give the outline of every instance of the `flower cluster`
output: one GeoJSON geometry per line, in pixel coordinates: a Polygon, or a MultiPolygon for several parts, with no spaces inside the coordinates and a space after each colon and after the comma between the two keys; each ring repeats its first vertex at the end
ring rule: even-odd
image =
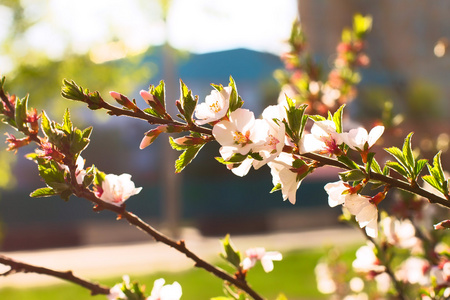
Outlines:
{"type": "Polygon", "coordinates": [[[165,285],[165,280],[162,278],[155,280],[150,296],[146,297],[145,298],[143,288],[140,288],[137,283],[130,283],[130,279],[128,275],[123,275],[123,282],[116,285],[110,289],[110,293],[107,296],[108,300],[124,300],[131,299],[154,300],[179,300],[182,295],[182,288],[180,284],[176,281],[172,284],[165,285]]]}

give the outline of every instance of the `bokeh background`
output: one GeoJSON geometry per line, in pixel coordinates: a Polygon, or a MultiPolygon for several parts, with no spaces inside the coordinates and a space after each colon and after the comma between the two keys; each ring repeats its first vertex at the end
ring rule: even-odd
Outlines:
{"type": "MultiPolygon", "coordinates": [[[[143,134],[151,128],[143,121],[107,116],[103,111],[90,111],[80,103],[67,101],[60,96],[61,80],[68,78],[91,90],[97,90],[108,100],[108,91],[115,90],[136,99],[141,106],[145,104],[138,91],[165,79],[169,110],[175,110],[174,102],[179,96],[179,78],[203,101],[211,90],[210,83],[227,85],[230,74],[234,78],[245,107],[259,115],[267,105],[276,103],[280,88],[272,73],[283,66],[279,57],[285,51],[293,20],[299,17],[307,37],[309,49],[326,71],[331,68],[342,29],[351,25],[353,14],[357,12],[373,15],[373,29],[368,38],[367,52],[372,64],[361,71],[362,79],[358,96],[347,108],[352,120],[368,126],[375,120],[390,114],[390,120],[401,125],[402,130],[388,131],[385,142],[399,147],[408,132],[412,131],[423,156],[430,159],[437,150],[442,150],[444,162],[449,143],[448,101],[450,93],[449,77],[450,57],[446,52],[450,35],[449,2],[442,0],[430,2],[414,1],[298,0],[267,1],[263,0],[127,1],[85,0],[76,1],[60,0],[1,0],[0,5],[0,74],[7,76],[6,89],[21,97],[30,94],[30,106],[46,110],[50,117],[60,122],[65,107],[70,108],[74,124],[78,127],[94,126],[91,145],[83,153],[87,165],[93,164],[106,173],[129,173],[143,192],[127,201],[127,208],[176,237],[181,227],[190,226],[197,228],[202,234],[222,236],[227,232],[237,234],[289,230],[301,230],[336,225],[339,211],[328,208],[324,183],[337,179],[335,170],[319,170],[305,180],[298,192],[298,202],[295,206],[283,201],[279,193],[269,194],[272,187],[269,168],[251,172],[243,179],[236,177],[213,158],[218,155],[218,145],[207,145],[192,164],[180,174],[173,174],[173,164],[179,153],[170,149],[166,137],[161,137],[151,146],[141,151],[138,147],[143,134]]],[[[72,197],[67,204],[57,197],[30,199],[29,193],[43,185],[33,162],[22,157],[33,149],[20,149],[17,154],[0,151],[0,192],[1,249],[5,251],[141,241],[145,236],[116,222],[113,214],[93,212],[90,202],[72,197]]]]}

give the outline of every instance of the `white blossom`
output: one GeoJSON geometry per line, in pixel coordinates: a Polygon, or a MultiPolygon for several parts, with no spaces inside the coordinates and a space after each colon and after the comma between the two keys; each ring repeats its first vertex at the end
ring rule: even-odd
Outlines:
{"type": "Polygon", "coordinates": [[[420,241],[415,235],[416,233],[415,228],[411,221],[407,219],[403,220],[399,220],[393,217],[385,217],[381,222],[382,227],[388,243],[395,245],[401,248],[412,248],[417,245],[420,241]]]}
{"type": "Polygon", "coordinates": [[[151,292],[151,295],[145,300],[178,300],[181,298],[182,294],[182,289],[181,285],[177,282],[176,281],[172,284],[164,285],[165,281],[162,277],[159,279],[155,280],[153,288],[151,292]]]}
{"type": "Polygon", "coordinates": [[[413,284],[427,285],[430,281],[429,277],[426,271],[428,270],[429,266],[429,262],[425,259],[417,257],[411,256],[406,259],[400,266],[398,270],[397,270],[395,274],[398,279],[404,282],[407,282],[413,284]]]}
{"type": "Polygon", "coordinates": [[[384,131],[384,126],[375,126],[368,134],[367,130],[361,127],[360,128],[352,129],[347,133],[343,134],[344,143],[348,145],[351,149],[359,151],[363,151],[372,147],[376,142],[380,138],[384,131]]]}
{"type": "Polygon", "coordinates": [[[228,86],[223,88],[220,92],[216,90],[212,90],[210,95],[206,96],[205,102],[197,105],[195,111],[196,123],[199,125],[201,125],[219,120],[225,116],[228,110],[229,106],[230,96],[232,91],[232,87],[228,86]]]}
{"type": "Polygon", "coordinates": [[[344,205],[352,215],[355,215],[355,218],[361,228],[365,227],[367,235],[374,238],[378,236],[378,211],[377,206],[370,201],[370,198],[362,196],[358,194],[351,194],[346,197],[344,205]]]}
{"type": "Polygon", "coordinates": [[[223,120],[214,125],[212,132],[214,136],[221,146],[222,146],[219,151],[223,159],[227,160],[231,158],[233,154],[238,153],[242,155],[247,155],[254,146],[260,141],[255,139],[257,136],[257,128],[255,128],[255,120],[253,112],[246,109],[238,109],[231,113],[228,120],[223,120]]]}
{"type": "Polygon", "coordinates": [[[350,194],[347,194],[343,193],[349,189],[349,186],[348,188],[343,181],[336,181],[338,182],[333,182],[326,184],[324,188],[328,194],[328,203],[330,207],[334,207],[341,204],[344,204],[346,197],[350,194]]]}
{"type": "Polygon", "coordinates": [[[292,204],[296,204],[296,194],[297,190],[301,183],[301,181],[297,181],[297,173],[292,171],[292,164],[294,160],[291,155],[283,152],[274,160],[267,165],[271,168],[272,181],[274,186],[281,185],[281,188],[283,200],[289,200],[292,204]]]}
{"type": "Polygon", "coordinates": [[[379,261],[374,252],[374,248],[373,244],[369,243],[368,244],[360,247],[356,252],[356,258],[352,264],[353,268],[358,272],[363,272],[367,273],[372,271],[377,272],[384,272],[385,268],[383,265],[380,265],[379,261]]]}
{"type": "Polygon", "coordinates": [[[258,247],[256,248],[251,248],[246,250],[246,255],[247,257],[243,260],[242,264],[243,270],[248,270],[253,267],[254,267],[257,261],[261,261],[261,263],[265,272],[270,272],[274,269],[273,261],[278,261],[282,260],[282,254],[276,251],[272,251],[266,252],[265,248],[258,247]]]}
{"type": "Polygon", "coordinates": [[[123,283],[120,283],[115,285],[110,289],[110,293],[107,296],[108,300],[127,299],[127,296],[123,293],[122,289],[123,285],[129,286],[130,282],[130,279],[128,275],[125,275],[121,278],[123,278],[123,283]]]}
{"type": "Polygon", "coordinates": [[[331,294],[335,293],[337,288],[336,285],[335,281],[333,280],[332,275],[328,266],[325,262],[321,262],[316,265],[315,270],[316,279],[317,283],[317,287],[320,292],[324,294],[331,294]]]}
{"type": "Polygon", "coordinates": [[[131,179],[131,174],[123,174],[119,176],[114,174],[107,174],[102,182],[101,189],[97,192],[97,196],[102,200],[118,206],[122,205],[130,196],[134,195],[139,193],[142,189],[142,187],[136,188],[134,183],[131,179]]]}

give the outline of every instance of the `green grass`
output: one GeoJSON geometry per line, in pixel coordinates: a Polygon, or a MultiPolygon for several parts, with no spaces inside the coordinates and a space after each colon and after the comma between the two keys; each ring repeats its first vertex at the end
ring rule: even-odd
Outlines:
{"type": "MultiPolygon", "coordinates": [[[[314,271],[315,264],[325,253],[325,249],[311,249],[285,253],[282,261],[276,262],[274,270],[269,273],[265,273],[259,264],[248,273],[248,281],[259,294],[269,299],[275,299],[279,292],[285,293],[289,300],[312,299],[325,299],[329,298],[317,292],[314,271]]],[[[177,273],[160,273],[143,276],[134,276],[130,273],[131,281],[136,280],[147,286],[147,294],[151,290],[154,280],[162,277],[166,279],[166,283],[177,281],[182,285],[183,291],[182,300],[201,300],[222,295],[222,281],[201,269],[192,269],[188,271],[177,273]]],[[[17,300],[52,300],[56,299],[73,300],[103,300],[107,298],[103,295],[91,297],[88,291],[73,284],[62,284],[55,286],[23,289],[11,288],[0,289],[0,299],[17,300]]],[[[353,260],[356,247],[350,247],[344,251],[343,256],[348,261],[353,260]]],[[[110,286],[121,281],[121,277],[98,280],[103,284],[110,286]]],[[[232,271],[227,265],[220,262],[218,264],[221,268],[232,271]]]]}

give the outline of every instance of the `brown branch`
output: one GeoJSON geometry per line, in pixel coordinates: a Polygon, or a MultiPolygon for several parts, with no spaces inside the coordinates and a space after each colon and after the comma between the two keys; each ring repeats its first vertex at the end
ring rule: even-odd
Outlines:
{"type": "Polygon", "coordinates": [[[110,288],[108,287],[91,282],[76,276],[71,271],[67,271],[63,272],[50,269],[21,262],[16,261],[10,258],[0,254],[0,264],[6,265],[10,267],[10,270],[0,275],[1,276],[7,276],[16,273],[34,273],[48,275],[77,284],[91,291],[91,295],[96,295],[103,294],[108,295],[110,292],[110,288]]]}
{"type": "Polygon", "coordinates": [[[126,211],[124,206],[119,207],[101,200],[96,197],[91,191],[86,189],[73,192],[79,197],[84,198],[98,205],[97,210],[107,209],[118,214],[119,218],[125,219],[130,223],[154,238],[155,241],[164,243],[182,253],[195,262],[195,267],[201,268],[211,273],[217,277],[234,285],[245,292],[256,300],[261,300],[265,299],[261,296],[248,285],[246,281],[237,279],[223,270],[207,262],[188,249],[185,244],[184,240],[176,241],[168,237],[151,226],[129,211],[126,211]]]}
{"type": "MultiPolygon", "coordinates": [[[[382,182],[390,186],[421,196],[428,199],[430,203],[434,203],[439,204],[445,207],[450,208],[450,202],[445,198],[441,197],[426,190],[417,185],[418,184],[412,185],[405,181],[388,176],[373,172],[370,173],[370,178],[374,180],[382,182]]],[[[335,159],[312,153],[307,153],[303,154],[299,154],[303,157],[317,161],[323,165],[327,165],[347,170],[351,170],[351,168],[342,163],[335,159]]],[[[360,169],[364,171],[363,167],[360,169]]]]}
{"type": "Polygon", "coordinates": [[[120,116],[126,116],[138,119],[144,120],[151,124],[163,124],[179,126],[184,127],[186,131],[192,131],[209,135],[212,135],[212,131],[211,129],[195,125],[196,124],[188,124],[173,120],[174,119],[166,119],[160,118],[147,114],[141,110],[135,111],[123,109],[112,105],[104,101],[99,105],[110,112],[107,112],[111,115],[120,116]]]}

